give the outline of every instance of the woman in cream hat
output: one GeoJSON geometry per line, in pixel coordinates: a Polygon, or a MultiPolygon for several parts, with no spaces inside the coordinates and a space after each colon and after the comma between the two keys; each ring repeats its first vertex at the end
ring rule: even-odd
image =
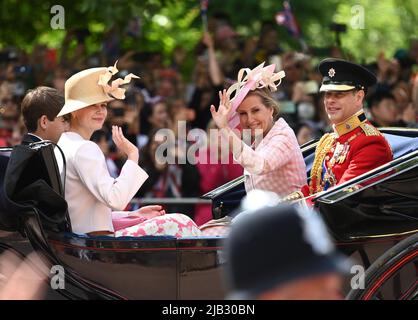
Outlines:
{"type": "Polygon", "coordinates": [[[62,135],[58,143],[64,153],[66,160],[65,185],[65,197],[67,201],[73,232],[94,235],[136,236],[152,235],[195,236],[200,235],[200,231],[190,218],[181,214],[166,214],[160,205],[146,206],[131,212],[122,211],[127,205],[147,178],[148,174],[138,166],[139,154],[138,148],[125,138],[120,127],[112,126],[112,137],[115,145],[128,156],[119,176],[115,179],[111,177],[107,169],[104,155],[98,146],[89,139],[95,130],[101,129],[108,113],[106,107],[108,102],[114,99],[124,99],[125,89],[119,88],[119,85],[129,83],[132,78],[139,78],[131,73],[123,79],[117,79],[108,84],[112,76],[118,72],[116,65],[108,68],[93,68],[81,71],[68,79],[65,84],[65,104],[58,116],[70,114],[70,130],[62,135]]]}

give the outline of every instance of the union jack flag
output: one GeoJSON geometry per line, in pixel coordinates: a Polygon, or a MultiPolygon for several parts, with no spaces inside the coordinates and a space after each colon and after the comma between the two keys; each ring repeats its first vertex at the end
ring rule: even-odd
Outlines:
{"type": "Polygon", "coordinates": [[[208,28],[208,23],[207,12],[209,0],[200,0],[200,9],[202,21],[204,31],[206,32],[208,28]]]}
{"type": "Polygon", "coordinates": [[[300,38],[301,37],[301,33],[300,28],[294,15],[291,9],[290,3],[288,1],[284,1],[283,4],[284,10],[277,13],[275,17],[276,19],[277,24],[280,25],[284,26],[292,36],[296,38],[300,38]]]}
{"type": "Polygon", "coordinates": [[[208,4],[209,0],[201,0],[200,3],[201,11],[202,13],[207,11],[208,7],[208,4]]]}

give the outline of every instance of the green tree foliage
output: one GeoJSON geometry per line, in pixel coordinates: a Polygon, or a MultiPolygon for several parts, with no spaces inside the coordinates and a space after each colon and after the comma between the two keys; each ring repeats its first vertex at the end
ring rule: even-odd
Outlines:
{"type": "MultiPolygon", "coordinates": [[[[232,24],[238,26],[237,30],[244,35],[258,35],[261,24],[266,21],[275,21],[275,17],[276,13],[283,10],[283,6],[282,1],[272,0],[242,1],[234,0],[230,1],[220,0],[211,0],[211,5],[210,12],[216,12],[221,11],[229,13],[232,24]]],[[[308,41],[310,45],[317,46],[328,45],[332,43],[332,34],[327,30],[332,21],[332,16],[339,1],[335,0],[305,1],[298,1],[290,1],[292,8],[304,36],[308,41]]],[[[278,27],[281,42],[284,47],[292,47],[298,49],[299,45],[297,41],[290,36],[284,27],[278,27]]]]}
{"type": "MultiPolygon", "coordinates": [[[[86,41],[89,53],[100,51],[102,40],[106,33],[113,28],[122,35],[122,46],[124,50],[157,50],[163,52],[167,58],[178,43],[190,52],[201,36],[202,27],[198,0],[149,0],[143,1],[121,0],[64,0],[60,1],[44,0],[0,0],[0,47],[15,46],[30,52],[36,44],[45,44],[51,47],[59,48],[68,31],[87,27],[91,34],[86,41]],[[65,9],[65,30],[52,30],[50,26],[50,7],[60,3],[65,9]],[[126,26],[132,17],[139,17],[141,24],[141,35],[137,38],[125,36],[126,26]]],[[[291,0],[291,5],[301,27],[306,42],[312,47],[325,47],[333,45],[335,41],[333,33],[329,30],[329,26],[333,21],[347,25],[347,32],[341,36],[342,46],[347,53],[361,60],[371,60],[382,49],[391,57],[397,48],[407,47],[409,38],[417,35],[418,7],[415,0],[291,0]],[[360,5],[364,10],[365,29],[355,29],[350,25],[354,16],[352,9],[356,5],[360,5]]],[[[275,14],[283,9],[282,1],[272,0],[209,0],[209,16],[218,12],[223,12],[228,14],[237,31],[244,36],[257,36],[262,21],[274,21],[275,14]]],[[[278,27],[280,44],[285,48],[299,49],[298,41],[289,36],[284,27],[278,27]]]]}
{"type": "Polygon", "coordinates": [[[410,38],[418,36],[417,30],[418,14],[417,4],[416,0],[351,0],[339,5],[333,20],[338,22],[347,24],[347,32],[342,39],[342,47],[359,61],[368,62],[376,57],[380,51],[385,52],[386,57],[392,57],[396,50],[400,48],[407,48],[410,38]],[[357,12],[353,13],[353,6],[360,6],[364,12],[364,28],[356,28],[356,21],[355,17],[357,12]]]}

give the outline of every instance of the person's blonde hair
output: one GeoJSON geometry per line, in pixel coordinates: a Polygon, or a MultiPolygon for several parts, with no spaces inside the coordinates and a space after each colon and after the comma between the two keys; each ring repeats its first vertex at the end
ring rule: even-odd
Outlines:
{"type": "Polygon", "coordinates": [[[268,88],[261,88],[263,89],[259,89],[253,90],[248,93],[246,97],[252,96],[256,96],[260,97],[262,104],[268,108],[272,108],[273,110],[273,119],[275,122],[278,118],[280,113],[280,108],[278,102],[272,97],[271,92],[268,88]]]}

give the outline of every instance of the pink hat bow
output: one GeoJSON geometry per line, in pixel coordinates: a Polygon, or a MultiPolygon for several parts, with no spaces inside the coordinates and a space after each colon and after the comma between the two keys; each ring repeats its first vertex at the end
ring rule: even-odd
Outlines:
{"type": "Polygon", "coordinates": [[[112,95],[115,99],[125,99],[125,93],[126,89],[120,88],[118,87],[121,85],[130,83],[132,78],[139,78],[139,77],[131,73],[125,76],[124,79],[119,78],[111,82],[111,85],[108,84],[109,80],[118,72],[117,65],[117,60],[114,65],[107,68],[105,73],[99,77],[98,85],[102,86],[105,93],[112,95]]]}
{"type": "Polygon", "coordinates": [[[264,67],[265,61],[253,69],[243,68],[238,72],[237,82],[229,87],[227,91],[227,96],[229,97],[235,92],[234,98],[231,99],[232,107],[228,121],[231,128],[237,127],[239,123],[239,117],[236,110],[250,90],[254,90],[267,87],[272,92],[276,91],[281,82],[283,77],[285,77],[285,73],[283,70],[275,73],[275,65],[273,64],[264,67]],[[274,82],[279,81],[277,84],[274,82]]]}

